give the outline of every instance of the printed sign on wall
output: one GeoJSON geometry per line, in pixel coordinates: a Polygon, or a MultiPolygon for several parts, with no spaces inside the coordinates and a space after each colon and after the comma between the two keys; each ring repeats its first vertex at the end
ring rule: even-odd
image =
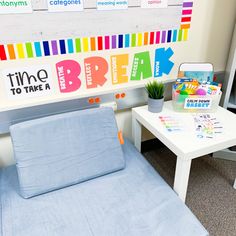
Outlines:
{"type": "Polygon", "coordinates": [[[168,0],[141,0],[141,8],[167,8],[168,6],[168,0]]]}
{"type": "Polygon", "coordinates": [[[2,74],[5,85],[7,95],[9,99],[14,99],[14,100],[30,98],[49,95],[51,94],[53,89],[52,80],[52,73],[50,65],[41,65],[39,66],[25,67],[17,68],[13,68],[2,70],[2,74]]]}
{"type": "Polygon", "coordinates": [[[128,7],[128,0],[97,0],[97,9],[100,10],[110,10],[127,9],[128,7]]]}
{"type": "Polygon", "coordinates": [[[7,14],[16,13],[14,14],[23,13],[32,13],[32,9],[31,2],[30,0],[0,0],[0,14],[7,14]]]}
{"type": "Polygon", "coordinates": [[[155,78],[163,76],[164,74],[168,75],[175,64],[170,59],[173,54],[174,54],[171,48],[165,49],[166,48],[155,49],[154,59],[152,56],[152,51],[147,51],[137,52],[133,54],[123,54],[111,55],[110,57],[104,56],[94,56],[86,57],[83,61],[79,60],[63,60],[56,63],[56,68],[60,93],[69,93],[79,91],[83,83],[85,89],[88,90],[99,88],[107,85],[107,83],[114,85],[123,84],[130,84],[134,81],[139,81],[155,77],[155,78]],[[127,69],[131,67],[131,71],[127,69]],[[110,77],[112,81],[108,81],[110,77]]]}
{"type": "Polygon", "coordinates": [[[48,4],[48,11],[51,12],[58,12],[75,11],[83,11],[83,0],[47,0],[48,4]]]}
{"type": "Polygon", "coordinates": [[[138,49],[131,50],[129,53],[124,49],[116,53],[112,52],[103,53],[85,54],[74,54],[67,58],[62,55],[58,56],[55,60],[45,59],[45,64],[41,65],[40,60],[35,58],[32,66],[15,66],[14,61],[7,65],[1,64],[4,69],[0,70],[0,88],[2,88],[0,95],[0,108],[18,104],[25,105],[35,101],[45,100],[53,102],[55,98],[65,98],[85,96],[90,96],[98,91],[102,93],[114,89],[120,89],[145,84],[148,79],[158,78],[169,75],[174,65],[172,61],[173,50],[170,47],[166,48],[162,48],[144,49],[136,50],[138,49]]]}

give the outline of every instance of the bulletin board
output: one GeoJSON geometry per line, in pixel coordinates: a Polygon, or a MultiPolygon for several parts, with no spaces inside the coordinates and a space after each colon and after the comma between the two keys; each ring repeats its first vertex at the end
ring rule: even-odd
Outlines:
{"type": "Polygon", "coordinates": [[[47,11],[47,3],[43,0],[32,0],[33,12],[28,14],[0,15],[1,21],[0,36],[0,110],[9,110],[18,108],[67,100],[94,96],[124,89],[130,89],[143,87],[145,83],[151,79],[155,79],[166,82],[171,81],[169,75],[176,65],[172,58],[174,52],[169,44],[183,42],[188,39],[192,13],[193,2],[188,0],[169,0],[167,8],[149,9],[140,8],[140,0],[129,0],[129,6],[127,10],[104,11],[96,11],[96,0],[84,0],[84,12],[68,12],[52,13],[47,11]]]}

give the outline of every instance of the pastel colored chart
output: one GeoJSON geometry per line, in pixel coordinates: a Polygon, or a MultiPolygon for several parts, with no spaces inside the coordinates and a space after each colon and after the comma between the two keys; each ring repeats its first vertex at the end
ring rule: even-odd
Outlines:
{"type": "Polygon", "coordinates": [[[178,118],[173,116],[165,115],[161,115],[163,116],[159,116],[159,120],[163,126],[166,130],[166,131],[171,132],[180,132],[184,130],[184,126],[182,120],[178,118]]]}

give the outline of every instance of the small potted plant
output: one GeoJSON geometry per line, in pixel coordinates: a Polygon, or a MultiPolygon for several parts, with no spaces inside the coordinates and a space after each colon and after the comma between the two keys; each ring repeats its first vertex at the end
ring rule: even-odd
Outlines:
{"type": "Polygon", "coordinates": [[[164,89],[164,84],[160,82],[160,83],[154,80],[155,81],[150,82],[146,84],[145,88],[148,94],[148,109],[150,112],[157,113],[161,112],[163,107],[164,101],[164,93],[165,87],[164,89]]]}

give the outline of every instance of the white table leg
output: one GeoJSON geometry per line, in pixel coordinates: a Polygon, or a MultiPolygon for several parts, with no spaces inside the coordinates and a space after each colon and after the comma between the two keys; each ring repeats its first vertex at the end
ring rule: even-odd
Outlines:
{"type": "Polygon", "coordinates": [[[236,179],[235,179],[233,187],[234,187],[235,190],[236,188],[236,179]]]}
{"type": "Polygon", "coordinates": [[[133,116],[132,118],[132,134],[133,140],[135,147],[139,150],[137,151],[141,152],[141,138],[142,126],[133,116]]]}
{"type": "Polygon", "coordinates": [[[177,161],[176,166],[174,184],[174,189],[175,191],[182,200],[184,202],[185,202],[187,191],[187,189],[189,177],[191,165],[191,159],[189,160],[184,160],[183,158],[179,157],[177,157],[177,161]]]}

